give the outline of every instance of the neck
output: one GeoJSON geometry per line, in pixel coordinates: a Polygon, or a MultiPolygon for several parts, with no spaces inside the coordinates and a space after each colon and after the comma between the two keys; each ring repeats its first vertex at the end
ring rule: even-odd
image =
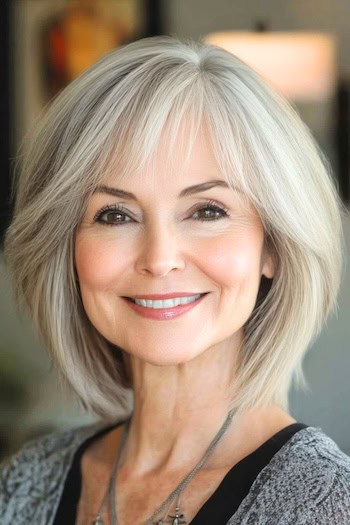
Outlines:
{"type": "Polygon", "coordinates": [[[152,471],[163,470],[176,470],[184,464],[190,464],[204,452],[228,415],[233,388],[237,353],[233,352],[231,348],[220,346],[220,350],[212,348],[186,363],[172,366],[155,366],[133,357],[130,361],[133,379],[134,399],[134,409],[125,452],[124,465],[141,474],[152,471]]]}
{"type": "MultiPolygon", "coordinates": [[[[232,344],[213,347],[186,363],[170,366],[155,366],[131,355],[130,362],[133,380],[134,402],[134,409],[123,454],[122,465],[124,476],[145,476],[160,473],[165,475],[188,468],[200,459],[225,420],[230,410],[235,384],[235,373],[237,366],[238,348],[232,349],[232,344]]],[[[227,465],[227,461],[239,460],[258,446],[280,429],[295,420],[276,405],[250,409],[234,417],[224,437],[206,465],[208,469],[213,468],[224,469],[227,465]]]]}

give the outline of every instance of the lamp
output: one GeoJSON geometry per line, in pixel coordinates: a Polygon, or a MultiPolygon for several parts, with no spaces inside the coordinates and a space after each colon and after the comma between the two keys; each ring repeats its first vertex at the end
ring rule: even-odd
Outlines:
{"type": "Polygon", "coordinates": [[[337,86],[336,55],[336,44],[335,37],[329,33],[299,32],[269,32],[262,30],[253,32],[233,31],[212,33],[202,39],[207,43],[221,47],[234,54],[248,64],[262,76],[283,95],[292,100],[304,102],[315,101],[324,101],[332,98],[337,86]]]}

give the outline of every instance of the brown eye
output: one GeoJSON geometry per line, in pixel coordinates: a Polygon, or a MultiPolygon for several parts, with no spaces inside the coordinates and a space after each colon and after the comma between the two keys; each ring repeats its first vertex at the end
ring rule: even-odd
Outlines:
{"type": "Polygon", "coordinates": [[[202,206],[195,211],[194,215],[198,214],[202,215],[196,220],[205,221],[213,221],[218,220],[222,218],[228,217],[228,210],[216,204],[209,202],[206,206],[202,206]]]}
{"type": "Polygon", "coordinates": [[[114,206],[108,206],[99,211],[94,218],[94,222],[97,222],[101,224],[114,226],[115,225],[119,225],[128,223],[129,221],[124,219],[128,218],[130,219],[129,215],[127,215],[122,206],[112,205],[114,206]]]}

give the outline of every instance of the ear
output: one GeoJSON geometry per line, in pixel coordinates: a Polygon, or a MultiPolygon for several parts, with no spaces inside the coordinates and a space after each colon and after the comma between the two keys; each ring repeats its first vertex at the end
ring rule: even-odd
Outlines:
{"type": "Polygon", "coordinates": [[[271,248],[268,243],[266,243],[263,250],[262,267],[261,272],[266,278],[271,279],[274,277],[276,270],[276,261],[271,248]]]}

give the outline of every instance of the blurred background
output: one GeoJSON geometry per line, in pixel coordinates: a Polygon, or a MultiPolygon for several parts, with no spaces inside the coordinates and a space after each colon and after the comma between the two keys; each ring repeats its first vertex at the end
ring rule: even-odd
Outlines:
{"type": "MultiPolygon", "coordinates": [[[[163,34],[200,39],[222,46],[236,54],[251,65],[292,102],[331,162],[335,179],[344,203],[349,206],[350,180],[350,4],[348,0],[218,0],[29,0],[3,0],[0,4],[0,84],[1,88],[0,105],[0,231],[2,239],[11,214],[10,188],[14,161],[18,147],[29,128],[51,98],[86,68],[112,49],[142,37],[163,34]]],[[[55,373],[28,320],[16,313],[3,256],[0,251],[0,459],[16,450],[26,440],[47,431],[65,427],[82,425],[94,420],[93,416],[81,411],[72,397],[59,388],[55,373]]],[[[347,262],[339,300],[339,308],[305,357],[304,368],[310,392],[290,392],[291,413],[298,420],[321,428],[334,439],[342,450],[350,455],[350,275],[347,262]]],[[[343,218],[348,262],[350,257],[350,220],[348,215],[343,218]]]]}

